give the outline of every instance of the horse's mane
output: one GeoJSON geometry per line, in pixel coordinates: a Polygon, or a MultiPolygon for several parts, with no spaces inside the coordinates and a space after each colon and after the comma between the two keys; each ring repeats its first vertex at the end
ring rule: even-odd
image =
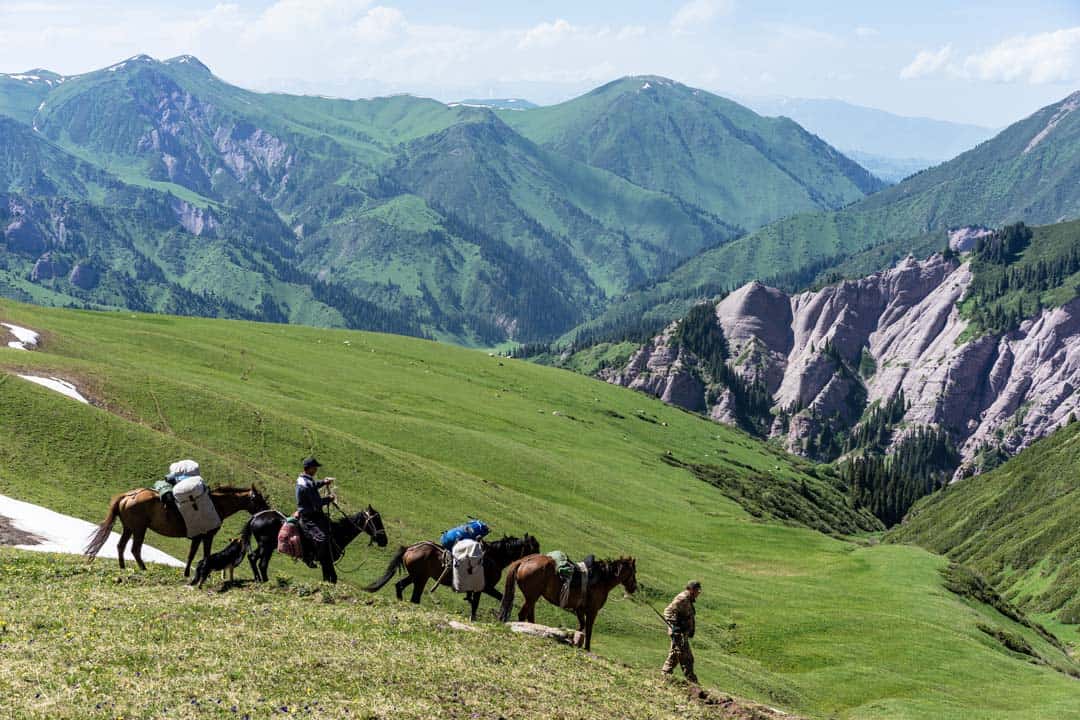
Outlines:
{"type": "Polygon", "coordinates": [[[599,580],[605,580],[613,578],[617,575],[621,567],[635,562],[635,558],[623,556],[616,559],[594,560],[592,565],[590,574],[599,580]]]}
{"type": "Polygon", "coordinates": [[[211,493],[227,494],[240,494],[245,492],[249,492],[252,488],[251,486],[245,487],[225,485],[215,487],[211,491],[211,493]]]}

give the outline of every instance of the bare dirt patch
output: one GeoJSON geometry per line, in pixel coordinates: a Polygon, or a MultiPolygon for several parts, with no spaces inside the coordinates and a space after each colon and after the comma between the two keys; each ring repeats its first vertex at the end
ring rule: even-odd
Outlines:
{"type": "Polygon", "coordinates": [[[43,540],[41,537],[17,528],[9,518],[0,515],[0,545],[35,545],[40,544],[43,540]]]}

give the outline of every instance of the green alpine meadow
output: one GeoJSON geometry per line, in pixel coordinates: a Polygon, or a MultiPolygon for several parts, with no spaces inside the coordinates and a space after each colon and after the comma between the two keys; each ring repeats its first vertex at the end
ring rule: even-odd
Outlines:
{"type": "Polygon", "coordinates": [[[16,720],[265,720],[1080,720],[1080,59],[1080,20],[1074,0],[824,3],[681,0],[674,3],[288,0],[52,2],[0,2],[0,717],[16,720]]]}
{"type": "MultiPolygon", "coordinates": [[[[233,704],[256,717],[273,704],[334,718],[342,707],[374,717],[454,716],[445,692],[446,665],[487,664],[473,687],[505,698],[484,706],[480,716],[531,717],[548,714],[552,695],[530,693],[523,705],[511,705],[523,673],[550,673],[562,686],[589,699],[550,713],[567,717],[606,717],[608,707],[643,717],[680,717],[710,710],[697,699],[684,712],[685,686],[658,684],[666,630],[654,613],[691,577],[703,582],[694,647],[703,686],[805,717],[1067,717],[1076,712],[1076,664],[1069,647],[1021,612],[1005,612],[948,560],[913,546],[878,543],[876,519],[851,507],[834,475],[739,432],[633,392],[573,373],[419,339],[342,330],[153,315],[49,309],[3,302],[1,320],[42,334],[36,351],[3,348],[0,493],[98,523],[113,494],[151,484],[176,457],[197,457],[210,484],[259,485],[276,508],[291,513],[296,466],[304,455],[317,454],[347,511],[371,504],[382,514],[391,542],[385,550],[356,541],[339,564],[340,585],[319,585],[317,573],[278,554],[270,566],[270,589],[252,585],[242,565],[235,587],[214,579],[199,592],[185,589],[179,569],[121,570],[106,557],[93,563],[4,551],[0,611],[5,649],[0,675],[7,696],[20,697],[17,717],[91,717],[100,701],[110,716],[229,716],[233,704]],[[494,600],[481,599],[478,637],[445,628],[450,618],[468,619],[463,597],[444,588],[423,597],[421,610],[395,600],[390,587],[372,596],[357,589],[381,575],[395,547],[432,538],[470,516],[482,518],[498,534],[535,534],[544,552],[636,558],[638,589],[632,597],[615,591],[599,615],[593,641],[597,656],[510,635],[493,621],[494,600]],[[280,677],[278,667],[290,657],[308,657],[336,679],[313,690],[280,677]],[[88,406],[19,378],[17,374],[66,378],[92,402],[88,406]],[[362,686],[343,667],[371,667],[362,686]]],[[[540,603],[540,623],[573,627],[574,616],[540,603]]],[[[188,543],[149,534],[148,543],[181,556],[188,543]]],[[[218,537],[238,536],[243,514],[229,520],[218,537]]]]}

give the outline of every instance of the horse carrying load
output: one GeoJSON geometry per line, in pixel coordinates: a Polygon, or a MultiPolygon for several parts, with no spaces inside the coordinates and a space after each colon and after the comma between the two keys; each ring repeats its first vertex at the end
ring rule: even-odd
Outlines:
{"type": "Polygon", "coordinates": [[[490,527],[482,521],[477,519],[472,519],[464,524],[450,529],[444,532],[440,539],[440,543],[447,551],[452,551],[456,543],[463,540],[479,540],[490,534],[490,527]]]}

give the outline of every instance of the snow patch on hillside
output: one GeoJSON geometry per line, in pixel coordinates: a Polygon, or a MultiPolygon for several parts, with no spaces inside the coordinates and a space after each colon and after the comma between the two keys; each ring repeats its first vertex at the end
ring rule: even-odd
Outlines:
{"type": "Polygon", "coordinates": [[[55,391],[77,401],[89,405],[89,401],[80,393],[75,385],[62,379],[53,377],[45,377],[26,375],[18,375],[21,378],[55,391]]]}
{"type": "Polygon", "coordinates": [[[8,347],[15,349],[19,349],[28,350],[37,347],[40,337],[38,333],[32,330],[8,323],[0,323],[0,326],[7,328],[10,334],[14,336],[17,340],[8,342],[8,347]]]}
{"type": "MultiPolygon", "coordinates": [[[[12,544],[16,549],[81,555],[88,539],[97,527],[89,522],[55,512],[49,509],[0,495],[0,531],[4,525],[9,525],[17,531],[14,535],[17,542],[12,544]]],[[[183,566],[182,562],[163,552],[144,545],[141,552],[144,561],[179,567],[183,566]]],[[[116,547],[120,535],[112,532],[110,538],[100,552],[99,557],[116,558],[116,547]]],[[[5,534],[0,532],[0,540],[4,540],[5,534]]]]}

